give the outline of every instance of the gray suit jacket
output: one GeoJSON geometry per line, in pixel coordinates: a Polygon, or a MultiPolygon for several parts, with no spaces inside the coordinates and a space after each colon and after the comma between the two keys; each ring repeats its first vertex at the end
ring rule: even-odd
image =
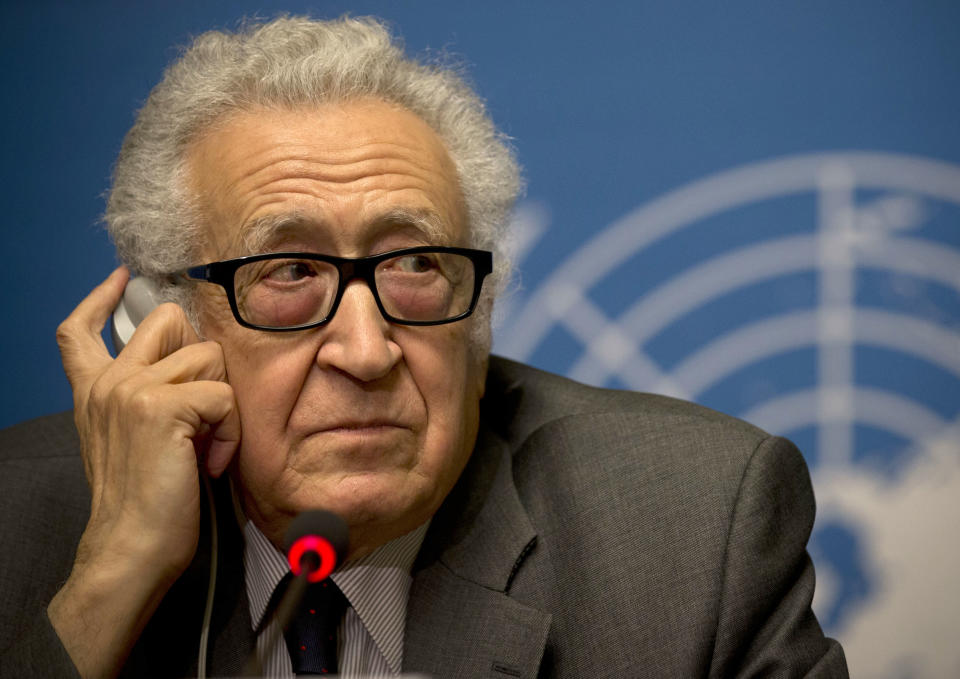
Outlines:
{"type": "MultiPolygon", "coordinates": [[[[847,676],[842,649],[824,637],[810,609],[815,577],[805,549],[815,510],[808,474],[799,452],[789,443],[710,410],[663,397],[593,389],[493,357],[482,409],[481,433],[466,471],[435,517],[415,566],[406,626],[404,669],[445,677],[531,677],[847,676]]],[[[89,504],[70,417],[55,416],[0,432],[0,517],[4,538],[0,570],[0,677],[14,676],[28,668],[44,676],[69,676],[73,669],[42,611],[67,574],[89,504]]],[[[194,672],[209,555],[201,548],[193,565],[168,594],[134,650],[123,674],[131,676],[188,676],[194,672]]],[[[220,567],[209,660],[211,674],[237,674],[253,647],[240,559],[241,539],[228,511],[222,511],[220,567]]]]}

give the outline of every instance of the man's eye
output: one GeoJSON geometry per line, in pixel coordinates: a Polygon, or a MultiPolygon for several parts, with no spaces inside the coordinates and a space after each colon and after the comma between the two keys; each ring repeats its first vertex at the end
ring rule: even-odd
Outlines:
{"type": "Polygon", "coordinates": [[[274,282],[296,282],[315,275],[316,273],[311,266],[305,262],[288,262],[279,265],[267,272],[264,278],[274,282]]]}
{"type": "Polygon", "coordinates": [[[424,273],[436,269],[436,262],[428,255],[424,254],[420,255],[410,255],[397,259],[397,265],[400,270],[410,273],[424,273]]]}

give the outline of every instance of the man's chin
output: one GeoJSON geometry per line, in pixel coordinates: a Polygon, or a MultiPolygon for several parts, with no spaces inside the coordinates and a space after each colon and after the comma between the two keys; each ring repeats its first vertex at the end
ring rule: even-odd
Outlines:
{"type": "Polygon", "coordinates": [[[361,429],[339,429],[320,432],[306,437],[292,451],[290,461],[292,468],[299,474],[305,477],[316,475],[344,475],[373,473],[394,468],[410,468],[416,461],[418,442],[411,430],[398,427],[369,427],[361,429]]]}
{"type": "Polygon", "coordinates": [[[314,485],[308,482],[301,486],[294,497],[294,514],[314,508],[333,512],[345,520],[351,529],[351,544],[355,539],[366,544],[372,541],[385,542],[413,529],[429,517],[433,509],[431,499],[434,495],[432,489],[423,485],[424,479],[405,471],[388,472],[381,470],[348,474],[332,482],[319,482],[314,485]]]}

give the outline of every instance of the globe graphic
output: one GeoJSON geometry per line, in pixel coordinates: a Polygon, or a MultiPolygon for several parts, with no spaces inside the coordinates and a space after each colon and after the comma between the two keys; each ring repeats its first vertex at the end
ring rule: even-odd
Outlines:
{"type": "Polygon", "coordinates": [[[886,153],[840,152],[790,156],[731,169],[695,182],[640,207],[580,242],[535,205],[520,206],[515,226],[519,268],[535,259],[536,244],[548,235],[571,241],[570,253],[536,284],[522,283],[499,308],[494,352],[598,385],[666,393],[717,408],[796,441],[811,467],[819,514],[810,546],[819,581],[814,607],[826,631],[844,644],[852,675],[867,677],[960,677],[960,649],[955,642],[960,596],[960,544],[955,527],[960,521],[960,167],[931,159],[886,153]]]}

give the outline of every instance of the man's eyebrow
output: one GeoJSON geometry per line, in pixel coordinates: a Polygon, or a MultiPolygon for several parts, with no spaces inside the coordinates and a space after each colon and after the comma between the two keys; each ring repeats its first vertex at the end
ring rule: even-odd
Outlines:
{"type": "Polygon", "coordinates": [[[261,252],[272,242],[279,240],[287,233],[304,229],[309,223],[315,223],[315,220],[309,220],[297,212],[291,212],[256,218],[243,226],[239,235],[239,242],[244,254],[253,254],[261,252]]]}
{"type": "Polygon", "coordinates": [[[390,210],[378,217],[375,222],[391,226],[406,225],[415,227],[428,239],[431,244],[442,245],[447,245],[451,244],[450,228],[435,211],[424,208],[407,208],[399,207],[390,210]]]}
{"type": "MultiPolygon", "coordinates": [[[[240,236],[240,243],[245,255],[264,251],[271,243],[281,239],[284,235],[317,227],[317,221],[300,213],[294,212],[260,217],[253,220],[243,227],[240,236]]],[[[451,245],[452,239],[449,230],[444,221],[435,211],[424,208],[409,208],[397,207],[377,216],[373,221],[374,227],[371,232],[376,236],[398,227],[412,227],[421,233],[430,244],[441,245],[451,245]]]]}

